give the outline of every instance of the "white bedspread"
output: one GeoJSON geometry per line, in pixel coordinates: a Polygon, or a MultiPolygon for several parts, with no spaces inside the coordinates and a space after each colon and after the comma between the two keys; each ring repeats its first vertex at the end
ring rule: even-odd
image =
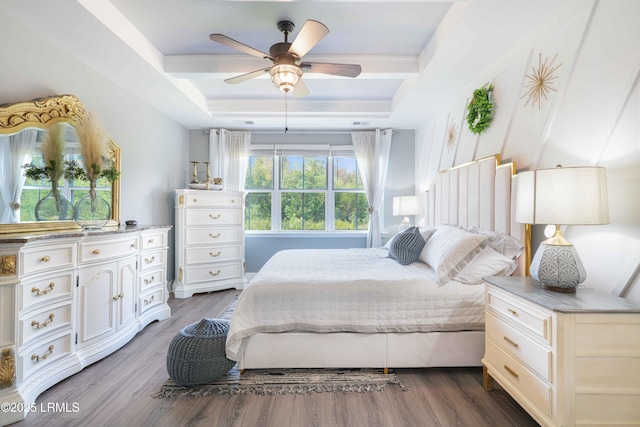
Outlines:
{"type": "Polygon", "coordinates": [[[258,333],[298,330],[318,332],[336,332],[343,331],[368,333],[383,332],[414,332],[480,330],[484,329],[484,285],[470,286],[451,281],[440,287],[435,281],[435,274],[426,264],[419,262],[404,266],[389,258],[387,249],[284,250],[275,254],[263,267],[241,294],[231,322],[226,344],[227,357],[236,361],[242,353],[247,338],[258,333]]]}

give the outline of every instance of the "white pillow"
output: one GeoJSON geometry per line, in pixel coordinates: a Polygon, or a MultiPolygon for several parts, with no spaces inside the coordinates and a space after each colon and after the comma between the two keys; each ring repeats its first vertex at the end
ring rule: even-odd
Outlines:
{"type": "Polygon", "coordinates": [[[488,237],[487,241],[485,243],[501,254],[511,259],[516,259],[521,256],[524,251],[524,247],[521,242],[511,236],[500,232],[481,229],[475,226],[467,227],[467,231],[472,233],[484,235],[488,237]]]}
{"type": "Polygon", "coordinates": [[[436,226],[436,230],[420,253],[419,259],[429,265],[435,270],[441,285],[445,283],[457,275],[459,271],[475,257],[482,249],[481,244],[486,240],[487,236],[471,233],[457,227],[448,225],[436,226]]]}
{"type": "Polygon", "coordinates": [[[454,280],[463,284],[472,285],[480,284],[483,282],[482,277],[489,276],[502,276],[510,274],[515,268],[517,264],[514,260],[510,259],[494,250],[490,246],[486,246],[482,251],[455,276],[454,280]]]}

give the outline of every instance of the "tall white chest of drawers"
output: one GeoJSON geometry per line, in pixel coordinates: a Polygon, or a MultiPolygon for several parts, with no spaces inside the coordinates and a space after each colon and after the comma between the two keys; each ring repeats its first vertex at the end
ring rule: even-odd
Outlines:
{"type": "Polygon", "coordinates": [[[197,293],[233,288],[242,289],[245,283],[244,210],[243,193],[226,191],[178,189],[176,193],[175,233],[176,251],[176,283],[174,291],[175,298],[187,298],[197,293]]]}
{"type": "Polygon", "coordinates": [[[541,289],[538,283],[529,277],[487,277],[485,333],[485,355],[482,361],[485,369],[484,384],[486,389],[490,389],[493,378],[534,418],[543,426],[640,426],[640,307],[625,300],[590,289],[581,288],[571,295],[541,289]]]}

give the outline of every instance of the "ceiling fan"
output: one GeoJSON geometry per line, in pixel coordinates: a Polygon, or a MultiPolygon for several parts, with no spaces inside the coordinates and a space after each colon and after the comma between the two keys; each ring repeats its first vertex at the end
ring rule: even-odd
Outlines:
{"type": "Polygon", "coordinates": [[[269,59],[274,65],[224,80],[231,84],[238,84],[262,75],[268,72],[271,76],[273,84],[285,93],[291,92],[296,97],[302,97],[308,95],[309,91],[301,78],[304,72],[311,73],[319,73],[347,77],[357,77],[361,72],[361,65],[314,62],[302,62],[302,57],[308,52],[323,38],[329,33],[329,29],[323,24],[314,20],[307,20],[292,43],[288,42],[288,36],[293,30],[295,26],[293,22],[286,20],[277,22],[278,29],[284,34],[284,42],[274,44],[270,48],[268,54],[230,38],[222,34],[211,34],[209,38],[213,41],[257,57],[269,59]]]}

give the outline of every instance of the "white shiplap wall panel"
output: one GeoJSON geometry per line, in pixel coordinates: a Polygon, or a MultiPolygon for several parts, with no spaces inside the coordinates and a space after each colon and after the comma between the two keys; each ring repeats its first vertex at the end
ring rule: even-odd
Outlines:
{"type": "Polygon", "coordinates": [[[460,168],[458,180],[459,184],[459,224],[464,227],[468,227],[468,195],[469,191],[468,184],[468,168],[460,168]]]}
{"type": "Polygon", "coordinates": [[[494,226],[495,212],[495,185],[496,163],[495,156],[479,161],[479,199],[478,203],[479,221],[478,226],[483,229],[491,230],[494,226]]]}
{"type": "Polygon", "coordinates": [[[459,202],[459,169],[453,169],[448,173],[449,177],[449,211],[448,222],[452,224],[459,224],[459,212],[458,208],[459,202]]]}
{"type": "Polygon", "coordinates": [[[468,168],[468,189],[469,193],[467,209],[468,223],[469,226],[479,226],[479,207],[480,187],[479,183],[480,177],[480,168],[479,163],[472,163],[468,168]]]}

